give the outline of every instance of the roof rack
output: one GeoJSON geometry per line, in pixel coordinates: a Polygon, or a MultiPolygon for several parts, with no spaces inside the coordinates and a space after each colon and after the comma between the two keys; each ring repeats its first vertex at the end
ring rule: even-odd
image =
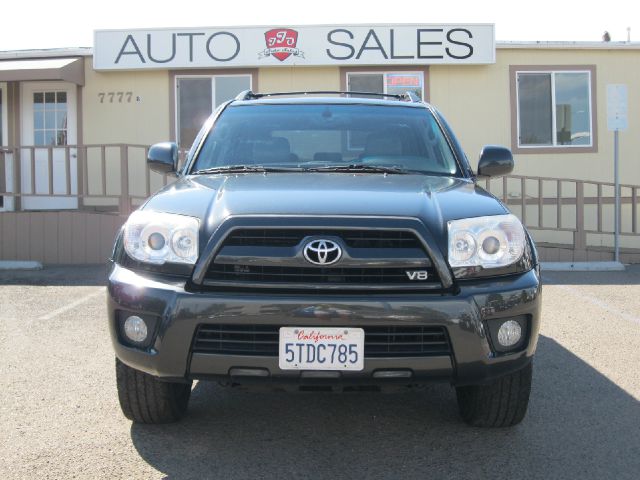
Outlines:
{"type": "Polygon", "coordinates": [[[406,99],[404,100],[409,101],[413,103],[417,103],[421,102],[421,100],[415,92],[411,91],[408,91],[401,95],[406,99]]]}
{"type": "Polygon", "coordinates": [[[315,95],[320,94],[325,95],[329,94],[350,95],[368,96],[388,98],[393,98],[397,100],[415,103],[422,101],[413,91],[408,91],[402,94],[394,94],[367,92],[355,91],[303,91],[283,92],[261,93],[255,93],[250,90],[246,90],[236,95],[235,100],[249,100],[269,97],[295,95],[315,95]]]}

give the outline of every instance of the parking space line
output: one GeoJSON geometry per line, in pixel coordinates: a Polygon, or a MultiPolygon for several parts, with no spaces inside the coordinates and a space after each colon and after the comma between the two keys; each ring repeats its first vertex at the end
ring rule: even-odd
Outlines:
{"type": "Polygon", "coordinates": [[[71,310],[93,298],[105,294],[106,287],[100,287],[99,290],[74,301],[49,313],[38,318],[38,320],[49,320],[54,318],[66,312],[71,310]]]}

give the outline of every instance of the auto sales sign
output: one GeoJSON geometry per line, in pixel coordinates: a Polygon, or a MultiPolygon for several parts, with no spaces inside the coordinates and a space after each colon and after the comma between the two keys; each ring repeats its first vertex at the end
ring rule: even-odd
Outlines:
{"type": "Polygon", "coordinates": [[[485,64],[495,63],[495,38],[493,24],[463,24],[403,25],[360,25],[252,27],[186,28],[123,30],[97,30],[94,35],[94,69],[99,70],[168,69],[279,66],[369,65],[485,64]]]}

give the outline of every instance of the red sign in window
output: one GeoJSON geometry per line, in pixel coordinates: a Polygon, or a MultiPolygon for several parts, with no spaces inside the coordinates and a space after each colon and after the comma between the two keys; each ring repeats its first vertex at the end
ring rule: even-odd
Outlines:
{"type": "Polygon", "coordinates": [[[421,87],[421,79],[419,75],[395,74],[387,74],[387,86],[396,87],[421,87]]]}

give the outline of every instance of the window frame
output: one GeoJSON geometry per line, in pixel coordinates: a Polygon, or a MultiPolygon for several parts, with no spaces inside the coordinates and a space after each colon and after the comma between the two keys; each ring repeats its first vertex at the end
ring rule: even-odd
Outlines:
{"type": "MultiPolygon", "coordinates": [[[[428,103],[430,98],[429,67],[427,66],[420,68],[420,66],[395,66],[373,67],[352,67],[340,67],[340,87],[341,91],[348,91],[348,76],[351,74],[396,74],[421,73],[423,77],[422,94],[422,100],[428,103]]],[[[383,81],[383,85],[386,90],[386,85],[383,81]]]]}
{"type": "Polygon", "coordinates": [[[31,93],[31,99],[33,123],[32,128],[34,138],[33,145],[36,147],[57,147],[69,145],[68,138],[69,129],[68,125],[69,103],[66,90],[62,90],[46,88],[41,88],[31,93]],[[47,107],[46,94],[54,93],[53,111],[55,120],[54,128],[48,128],[48,124],[46,120],[47,107]],[[43,128],[36,128],[35,120],[38,113],[35,108],[36,103],[34,97],[37,93],[43,96],[43,128]],[[65,95],[65,128],[60,128],[58,124],[58,116],[59,108],[58,95],[62,93],[65,95]],[[47,132],[53,131],[55,143],[53,144],[46,142],[47,136],[47,132]],[[46,141],[43,143],[37,143],[36,140],[38,132],[42,132],[42,138],[46,141]],[[59,143],[62,138],[63,143],[59,143]],[[61,133],[63,136],[59,137],[61,133]]]}
{"type": "Polygon", "coordinates": [[[511,65],[509,69],[511,89],[510,95],[511,111],[511,145],[513,153],[526,154],[571,153],[598,153],[598,147],[596,71],[596,65],[511,65]],[[557,145],[555,83],[555,76],[559,73],[587,73],[589,77],[590,125],[591,141],[590,145],[557,145]],[[552,108],[552,140],[555,145],[520,145],[520,121],[518,75],[522,73],[532,73],[551,74],[552,108]]]}
{"type": "Polygon", "coordinates": [[[7,92],[8,84],[5,82],[0,82],[0,102],[1,106],[0,119],[0,136],[1,138],[0,147],[4,147],[8,146],[8,104],[7,106],[8,96],[7,92]]]}
{"type": "MultiPolygon", "coordinates": [[[[177,94],[178,82],[179,78],[201,78],[226,77],[249,76],[250,80],[250,89],[253,91],[258,91],[258,68],[249,68],[247,69],[222,69],[190,70],[174,70],[169,72],[170,78],[169,96],[170,114],[170,128],[169,133],[171,141],[178,143],[179,139],[179,113],[178,104],[179,98],[177,94]]],[[[215,112],[215,87],[212,80],[212,112],[215,112]]],[[[183,148],[187,149],[191,146],[184,146],[183,148]]]]}
{"type": "Polygon", "coordinates": [[[348,84],[349,86],[349,77],[353,75],[383,75],[383,82],[382,82],[384,91],[382,93],[389,94],[388,87],[385,76],[390,75],[402,75],[419,74],[423,75],[421,88],[422,90],[422,94],[421,98],[424,98],[425,93],[424,76],[423,72],[416,70],[414,71],[405,71],[401,72],[397,71],[385,71],[381,72],[369,71],[364,71],[360,72],[350,71],[346,73],[346,80],[347,90],[349,91],[348,84]]]}

